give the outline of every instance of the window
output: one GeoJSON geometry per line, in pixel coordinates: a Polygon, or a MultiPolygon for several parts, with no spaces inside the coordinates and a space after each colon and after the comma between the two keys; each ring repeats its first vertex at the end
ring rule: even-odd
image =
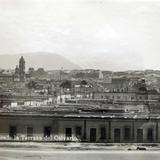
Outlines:
{"type": "Polygon", "coordinates": [[[105,98],[108,99],[109,99],[109,96],[106,95],[105,98]]]}
{"type": "Polygon", "coordinates": [[[100,135],[101,133],[100,139],[102,140],[106,139],[106,128],[105,127],[101,127],[100,130],[100,135]]]}
{"type": "Polygon", "coordinates": [[[72,137],[72,128],[66,128],[66,137],[72,137]]]}
{"type": "Polygon", "coordinates": [[[153,141],[153,129],[152,128],[148,128],[147,135],[147,140],[149,141],[153,141]]]}
{"type": "Polygon", "coordinates": [[[79,137],[77,138],[81,137],[82,133],[82,128],[79,126],[80,127],[76,127],[75,131],[76,133],[76,137],[79,137]]]}
{"type": "Polygon", "coordinates": [[[16,126],[10,126],[9,131],[9,135],[13,140],[15,138],[17,131],[17,130],[16,126]]]}
{"type": "Polygon", "coordinates": [[[51,133],[51,127],[47,126],[45,127],[44,128],[44,137],[50,137],[51,133]]]}
{"type": "Polygon", "coordinates": [[[129,127],[125,127],[127,128],[124,128],[124,140],[130,140],[131,131],[129,127]]]}
{"type": "Polygon", "coordinates": [[[137,141],[138,143],[142,143],[143,141],[143,129],[137,129],[137,141]]]}
{"type": "Polygon", "coordinates": [[[27,137],[33,137],[33,127],[27,127],[27,137]]]}

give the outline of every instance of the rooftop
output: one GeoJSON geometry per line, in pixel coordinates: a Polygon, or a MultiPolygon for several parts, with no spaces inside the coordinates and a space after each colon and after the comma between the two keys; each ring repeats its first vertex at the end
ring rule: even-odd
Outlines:
{"type": "Polygon", "coordinates": [[[160,115],[158,113],[154,114],[141,112],[133,113],[135,112],[124,112],[121,110],[114,110],[102,108],[98,108],[98,106],[74,105],[71,104],[67,105],[63,105],[49,106],[37,107],[29,106],[9,107],[5,107],[0,109],[0,115],[1,117],[6,116],[19,116],[19,117],[23,116],[29,117],[27,116],[36,117],[40,117],[61,118],[76,118],[103,119],[144,119],[148,120],[153,119],[160,119],[160,115]]]}

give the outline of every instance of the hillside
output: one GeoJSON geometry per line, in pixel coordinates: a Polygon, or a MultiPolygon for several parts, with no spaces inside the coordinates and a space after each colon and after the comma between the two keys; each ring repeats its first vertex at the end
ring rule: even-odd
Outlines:
{"type": "Polygon", "coordinates": [[[37,53],[32,53],[18,54],[10,55],[4,54],[6,55],[0,55],[0,68],[9,69],[13,69],[18,63],[20,57],[23,56],[26,62],[26,68],[32,67],[37,68],[43,67],[46,70],[50,70],[59,69],[63,67],[63,69],[79,69],[81,68],[77,65],[73,63],[69,60],[60,55],[56,54],[47,53],[43,52],[35,52],[37,53]]]}

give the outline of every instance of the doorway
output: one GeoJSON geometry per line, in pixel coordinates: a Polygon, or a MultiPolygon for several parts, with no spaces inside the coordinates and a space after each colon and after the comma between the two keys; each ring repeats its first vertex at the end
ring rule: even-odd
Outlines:
{"type": "Polygon", "coordinates": [[[96,128],[90,128],[90,142],[96,142],[96,128]]]}
{"type": "Polygon", "coordinates": [[[115,128],[117,129],[114,129],[114,142],[116,143],[120,143],[120,141],[121,133],[119,128],[115,128]]]}
{"type": "Polygon", "coordinates": [[[10,126],[9,132],[9,136],[13,139],[15,138],[17,131],[17,130],[16,126],[10,126]]]}

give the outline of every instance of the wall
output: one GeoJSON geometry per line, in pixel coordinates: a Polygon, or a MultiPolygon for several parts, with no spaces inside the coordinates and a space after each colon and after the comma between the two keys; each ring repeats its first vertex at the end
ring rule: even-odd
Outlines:
{"type": "MultiPolygon", "coordinates": [[[[146,143],[155,142],[160,142],[160,120],[154,119],[156,120],[142,119],[118,119],[114,118],[110,119],[96,119],[86,118],[88,119],[80,118],[62,118],[40,117],[36,117],[30,116],[13,117],[7,116],[9,117],[0,117],[0,140],[2,140],[4,135],[4,137],[9,137],[9,127],[12,126],[17,126],[17,136],[21,137],[26,137],[27,135],[27,127],[33,127],[33,136],[35,137],[39,137],[43,138],[40,140],[43,140],[44,131],[44,127],[46,126],[50,126],[51,128],[51,137],[58,136],[66,137],[65,136],[65,129],[68,128],[72,128],[72,136],[75,137],[75,128],[81,126],[82,130],[81,140],[89,142],[91,137],[90,132],[91,127],[96,129],[96,138],[95,142],[103,142],[112,143],[116,142],[115,139],[115,129],[120,129],[120,138],[119,142],[122,143],[133,143],[137,142],[137,129],[143,129],[143,138],[142,142],[146,143]],[[130,128],[130,138],[127,140],[124,139],[124,129],[126,128],[130,128]],[[149,127],[153,130],[153,136],[152,134],[153,140],[151,141],[150,142],[147,138],[147,133],[149,127]],[[100,139],[101,133],[101,127],[107,128],[106,129],[106,138],[102,140],[100,139]]],[[[5,141],[8,138],[4,138],[5,141]]],[[[54,139],[50,139],[48,140],[52,140],[54,139]]]]}

